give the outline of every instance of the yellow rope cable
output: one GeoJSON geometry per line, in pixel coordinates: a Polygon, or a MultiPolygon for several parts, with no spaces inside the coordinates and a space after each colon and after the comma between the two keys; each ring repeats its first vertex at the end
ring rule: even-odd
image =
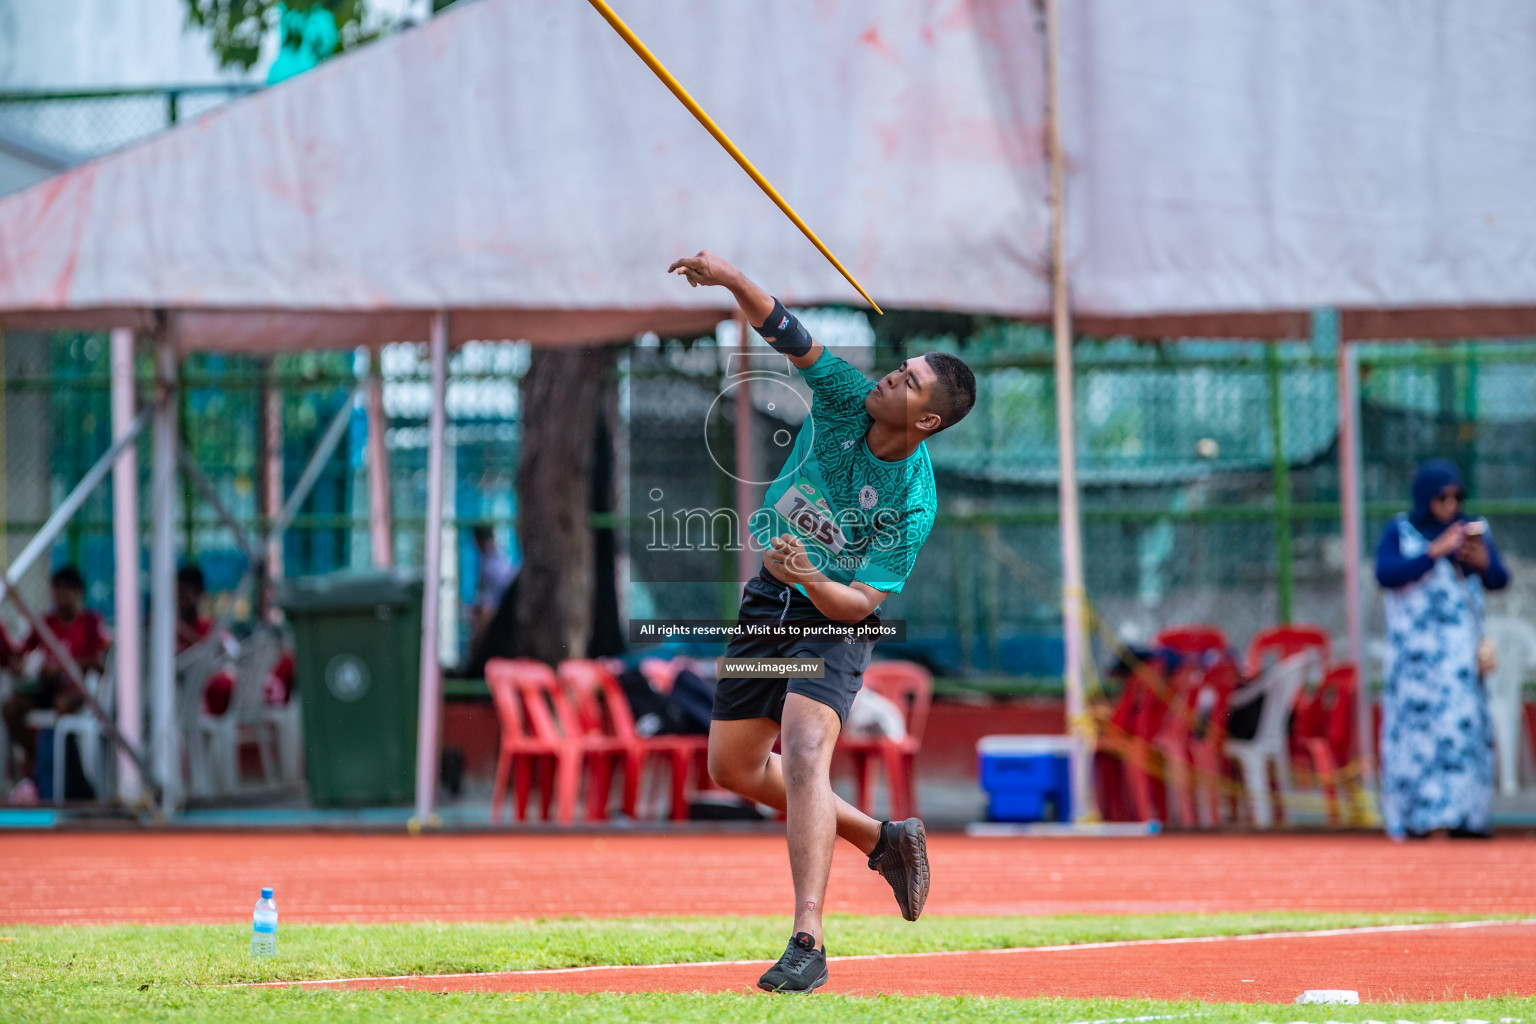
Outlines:
{"type": "MultiPolygon", "coordinates": [[[[1137,738],[1109,719],[1108,706],[1101,701],[1079,716],[1069,716],[1068,733],[1105,741],[1097,749],[1117,758],[1166,783],[1167,777],[1155,741],[1137,738]]],[[[1377,825],[1367,792],[1357,783],[1371,765],[1363,755],[1337,768],[1332,774],[1337,796],[1279,792],[1279,804],[1287,810],[1320,807],[1347,824],[1377,825]]],[[[1109,628],[1081,587],[1062,588],[1081,603],[1084,620],[1109,648],[1188,728],[1200,724],[1199,718],[1164,681],[1162,674],[1134,654],[1109,628]]],[[[1036,574],[998,535],[995,523],[980,527],[994,558],[1028,584],[1036,574]]],[[[1221,775],[1214,777],[1190,761],[1187,774],[1193,785],[1210,789],[1221,799],[1246,795],[1246,786],[1221,775]]],[[[1107,697],[1090,659],[1085,661],[1085,689],[1101,698],[1107,697]]],[[[1299,784],[1324,783],[1319,775],[1303,766],[1296,776],[1299,784]]]]}

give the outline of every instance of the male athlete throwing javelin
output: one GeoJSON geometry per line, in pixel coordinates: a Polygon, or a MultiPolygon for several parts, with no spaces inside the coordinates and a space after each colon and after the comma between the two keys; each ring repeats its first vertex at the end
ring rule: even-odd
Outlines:
{"type": "MultiPolygon", "coordinates": [[[[963,418],[975,402],[975,377],[962,360],[941,352],[910,359],[875,383],[828,351],[778,301],[723,259],[706,251],[669,267],[693,284],[727,287],[758,332],[801,371],[815,397],[784,470],[768,489],[764,505],[753,517],[751,531],[764,549],[764,571],[745,585],[739,616],[741,621],[854,624],[877,617],[882,599],[901,588],[935,519],[937,491],[924,440],[963,418]]],[[[891,885],[904,918],[916,921],[927,897],[930,877],[922,821],[878,822],[837,797],[829,783],[834,744],[869,663],[874,641],[834,642],[757,637],[732,640],[725,658],[821,659],[824,672],[800,677],[742,678],[720,673],[707,752],[712,779],[746,798],[784,810],[796,905],[792,937],[783,956],[758,982],[764,990],[811,992],[828,978],[822,926],[823,905],[836,836],[852,842],[891,885]],[[779,738],[783,756],[770,751],[779,738]]]]}

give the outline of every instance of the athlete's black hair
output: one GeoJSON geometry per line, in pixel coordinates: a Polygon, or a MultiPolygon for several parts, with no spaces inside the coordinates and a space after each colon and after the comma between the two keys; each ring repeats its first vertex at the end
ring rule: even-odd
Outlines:
{"type": "Polygon", "coordinates": [[[934,370],[936,380],[926,408],[941,417],[940,431],[952,426],[966,416],[974,405],[976,396],[976,382],[973,372],[964,361],[951,354],[939,352],[931,352],[926,355],[927,365],[934,370]]]}

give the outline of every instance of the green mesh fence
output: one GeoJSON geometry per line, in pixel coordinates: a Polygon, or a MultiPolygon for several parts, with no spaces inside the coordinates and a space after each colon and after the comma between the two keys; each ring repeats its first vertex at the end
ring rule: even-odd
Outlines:
{"type": "MultiPolygon", "coordinates": [[[[348,420],[344,434],[282,541],[284,574],[307,575],[371,566],[366,466],[367,418],[362,402],[351,397],[370,367],[366,354],[326,353],[274,357],[270,360],[212,354],[193,354],[183,363],[178,412],[179,437],[228,510],[254,540],[267,526],[262,451],[274,392],[281,421],[282,495],[290,494],[328,426],[340,411],[348,420]]],[[[13,332],[4,334],[3,501],[10,559],[111,444],[108,339],[104,334],[13,332]]],[[[454,354],[449,392],[449,536],[445,545],[444,570],[461,600],[472,599],[476,564],[469,528],[482,521],[496,523],[503,548],[515,547],[513,481],[517,459],[517,379],[527,360],[527,347],[498,343],[466,345],[454,354]]],[[[424,348],[395,344],[382,353],[397,563],[420,567],[426,503],[426,437],[430,390],[424,348]]],[[[249,604],[232,602],[248,560],[227,525],[189,478],[178,476],[177,558],[201,565],[218,612],[240,621],[251,615],[249,604]]],[[[110,617],[114,608],[111,480],[96,491],[55,543],[50,559],[28,574],[24,594],[45,603],[48,566],[74,562],[88,579],[88,603],[110,617]]],[[[149,523],[150,445],[147,433],[139,441],[141,523],[149,523]]],[[[149,360],[141,355],[138,367],[140,395],[147,398],[151,389],[149,360]]]]}
{"type": "Polygon", "coordinates": [[[0,91],[0,133],[71,162],[102,155],[182,121],[191,120],[235,98],[255,90],[255,86],[238,83],[163,88],[48,91],[0,91]]]}
{"type": "MultiPolygon", "coordinates": [[[[1334,350],[1325,330],[1314,343],[1087,341],[1078,344],[1076,394],[1088,593],[1108,624],[1134,640],[1177,622],[1211,622],[1242,644],[1256,629],[1288,617],[1343,633],[1334,350]]],[[[1048,334],[1035,327],[997,323],[965,336],[917,334],[872,346],[861,317],[839,312],[816,330],[844,329],[873,372],[933,347],[957,351],[977,369],[980,395],[973,415],[930,445],[942,499],[939,521],[905,590],[887,602],[886,615],[908,621],[906,654],[977,685],[1054,680],[1061,661],[1054,393],[1048,334]]],[[[1452,457],[1466,473],[1473,511],[1487,515],[1517,581],[1494,610],[1531,615],[1524,565],[1536,558],[1536,423],[1536,341],[1360,346],[1367,558],[1385,521],[1406,506],[1409,477],[1423,458],[1452,457]]],[[[263,526],[261,453],[270,391],[279,393],[285,494],[338,409],[348,408],[346,433],[283,542],[284,571],[297,575],[368,566],[366,416],[348,397],[368,367],[357,353],[332,353],[271,359],[197,354],[186,361],[179,419],[182,436],[229,509],[253,531],[263,526]]],[[[4,510],[10,558],[110,442],[107,339],[99,334],[10,332],[4,339],[4,510]]],[[[448,536],[444,562],[454,595],[470,600],[477,566],[468,528],[489,521],[516,556],[514,485],[520,440],[517,386],[530,352],[521,344],[468,345],[453,354],[449,384],[448,536]]],[[[730,480],[710,460],[685,457],[685,443],[709,427],[728,451],[730,418],[707,425],[735,344],[706,340],[633,347],[624,361],[624,436],[618,439],[631,496],[657,486],[679,489],[700,507],[731,506],[730,480]]],[[[422,346],[396,344],[382,350],[397,559],[419,565],[425,505],[426,416],[430,394],[422,346]]],[[[630,549],[629,613],[706,618],[734,606],[734,556],[699,552],[689,564],[692,582],[648,582],[630,549]]],[[[109,485],[92,498],[54,547],[52,562],[76,561],[88,576],[90,604],[111,614],[113,572],[109,485]]],[[[213,593],[227,595],[244,568],[244,556],[200,493],[182,482],[178,548],[203,566],[213,593]]],[[[771,437],[788,423],[759,408],[753,418],[761,463],[784,458],[771,437]]],[[[141,498],[148,513],[148,440],[141,440],[141,498]]],[[[644,509],[630,502],[631,528],[644,529],[644,509]]],[[[43,567],[26,584],[40,601],[43,567]]],[[[148,362],[140,366],[141,390],[148,394],[148,362]]]]}

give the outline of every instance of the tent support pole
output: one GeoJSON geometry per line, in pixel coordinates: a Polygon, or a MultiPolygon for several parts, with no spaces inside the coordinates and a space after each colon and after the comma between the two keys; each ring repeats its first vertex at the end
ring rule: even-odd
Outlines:
{"type": "MultiPolygon", "coordinates": [[[[283,451],[284,432],[283,411],[283,395],[275,378],[275,361],[269,356],[265,368],[264,393],[264,428],[262,445],[263,459],[263,511],[269,522],[275,522],[283,503],[283,482],[284,474],[283,451]]],[[[266,576],[272,581],[283,577],[283,551],[280,543],[269,543],[265,554],[267,561],[266,576]]],[[[260,587],[257,596],[257,606],[260,611],[260,618],[266,618],[268,594],[260,587]]]]}
{"type": "Polygon", "coordinates": [[[734,468],[735,501],[739,528],[738,579],[743,583],[755,577],[762,563],[750,544],[750,519],[755,511],[754,490],[755,470],[753,436],[753,410],[749,369],[749,327],[745,315],[738,310],[734,317],[738,332],[738,352],[740,360],[739,379],[735,393],[734,468]]]}
{"type": "Polygon", "coordinates": [[[369,377],[366,384],[367,446],[370,539],[372,563],[376,569],[386,569],[394,566],[393,531],[388,453],[385,435],[388,423],[384,408],[381,353],[371,353],[369,377]]]}
{"type": "Polygon", "coordinates": [[[441,674],[438,651],[445,456],[447,351],[449,334],[449,313],[439,310],[431,320],[430,355],[432,397],[429,416],[426,528],[424,541],[422,621],[417,757],[416,798],[414,824],[419,828],[436,823],[434,810],[438,773],[439,730],[441,707],[441,674]]]}
{"type": "MultiPolygon", "coordinates": [[[[140,567],[140,527],[137,447],[131,442],[124,447],[113,466],[115,637],[113,654],[117,729],[126,742],[139,749],[142,738],[142,643],[140,567]]],[[[110,340],[112,434],[115,443],[139,432],[134,426],[136,396],[134,376],[134,333],[132,328],[114,328],[110,340]]],[[[119,797],[130,807],[138,801],[143,786],[135,758],[120,753],[118,765],[119,797]]]]}
{"type": "Polygon", "coordinates": [[[176,706],[174,652],[176,565],[174,530],[177,505],[176,485],[178,360],[172,341],[163,334],[155,338],[156,367],[153,428],[151,574],[150,671],[155,773],[161,784],[161,813],[166,820],[174,817],[180,797],[180,758],[176,706]]]}
{"type": "Polygon", "coordinates": [[[1278,622],[1289,623],[1293,620],[1294,586],[1292,556],[1291,486],[1288,461],[1285,453],[1282,361],[1278,342],[1272,341],[1265,344],[1265,350],[1270,406],[1270,421],[1273,444],[1271,468],[1271,479],[1275,512],[1274,521],[1278,567],[1278,622]]]}
{"type": "Polygon", "coordinates": [[[1360,437],[1358,353],[1341,334],[1336,347],[1337,396],[1339,407],[1339,452],[1345,610],[1349,657],[1359,670],[1359,684],[1357,688],[1357,742],[1363,768],[1362,781],[1368,788],[1374,776],[1374,728],[1373,703],[1365,674],[1361,566],[1362,559],[1363,513],[1361,497],[1362,454],[1360,437]]]}
{"type": "Polygon", "coordinates": [[[1086,707],[1084,668],[1087,659],[1086,598],[1083,571],[1078,487],[1075,458],[1073,353],[1065,231],[1065,168],[1060,129],[1060,20],[1058,0],[1045,0],[1048,77],[1048,136],[1052,213],[1051,258],[1056,412],[1060,471],[1059,490],[1065,685],[1068,732],[1073,739],[1070,762],[1072,811],[1075,822],[1097,821],[1098,815],[1094,802],[1091,774],[1093,734],[1086,707]]]}

